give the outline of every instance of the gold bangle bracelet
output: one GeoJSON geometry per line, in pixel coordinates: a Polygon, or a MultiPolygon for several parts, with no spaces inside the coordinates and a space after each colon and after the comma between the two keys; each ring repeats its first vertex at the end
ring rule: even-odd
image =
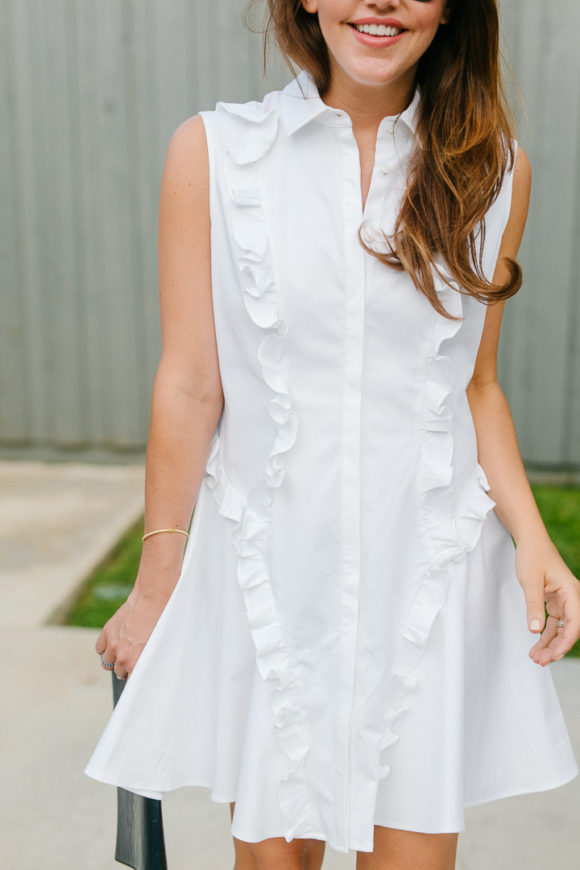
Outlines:
{"type": "Polygon", "coordinates": [[[163,532],[175,532],[183,534],[187,537],[189,537],[189,533],[187,531],[175,528],[167,528],[163,529],[160,529],[152,531],[142,536],[142,543],[147,537],[163,532]]]}

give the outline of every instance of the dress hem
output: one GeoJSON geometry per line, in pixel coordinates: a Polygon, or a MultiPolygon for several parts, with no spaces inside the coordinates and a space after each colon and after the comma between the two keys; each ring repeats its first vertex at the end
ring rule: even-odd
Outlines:
{"type": "Polygon", "coordinates": [[[580,772],[580,768],[576,767],[574,773],[566,773],[563,778],[558,778],[554,780],[550,780],[550,784],[528,788],[520,788],[499,793],[495,793],[491,796],[485,797],[480,797],[475,800],[463,803],[466,808],[477,806],[497,800],[529,794],[540,793],[561,787],[569,783],[576,778],[580,772]]]}
{"type": "MultiPolygon", "coordinates": [[[[549,783],[529,788],[516,787],[508,790],[479,797],[471,801],[464,801],[464,809],[470,808],[506,798],[546,792],[563,786],[573,781],[580,772],[580,768],[576,766],[573,772],[568,771],[564,776],[549,780],[549,783]]],[[[236,802],[236,796],[228,797],[212,791],[212,785],[206,781],[196,781],[182,784],[158,790],[160,795],[159,800],[163,800],[163,794],[168,791],[175,791],[182,788],[196,787],[205,788],[210,791],[210,799],[214,802],[222,804],[236,802]]],[[[389,824],[375,819],[373,824],[385,827],[390,827],[420,833],[463,833],[466,829],[465,824],[459,828],[455,825],[437,826],[437,830],[425,830],[425,826],[421,827],[406,827],[399,821],[395,824],[389,824]]],[[[332,850],[345,854],[355,851],[370,852],[355,845],[347,849],[334,845],[322,832],[309,834],[309,838],[323,840],[332,850]]],[[[85,771],[85,775],[109,785],[127,790],[125,786],[117,782],[106,780],[85,771]]],[[[232,835],[246,842],[261,842],[264,838],[256,840],[237,833],[232,835]]],[[[295,838],[290,838],[284,833],[277,833],[270,836],[283,837],[288,842],[295,838]]]]}

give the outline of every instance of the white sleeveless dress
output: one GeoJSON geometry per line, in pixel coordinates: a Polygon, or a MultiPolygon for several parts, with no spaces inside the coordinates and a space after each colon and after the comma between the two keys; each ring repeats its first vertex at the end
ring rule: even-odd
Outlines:
{"type": "MultiPolygon", "coordinates": [[[[555,788],[577,776],[578,768],[550,671],[528,658],[536,636],[527,631],[525,600],[514,569],[514,543],[497,516],[477,454],[475,432],[466,397],[484,322],[485,306],[436,280],[442,302],[458,321],[443,319],[413,286],[408,275],[391,270],[363,250],[355,234],[362,223],[366,242],[381,244],[378,230],[392,231],[413,142],[418,96],[401,115],[380,121],[370,191],[362,211],[359,155],[349,116],[323,103],[311,76],[304,70],[283,89],[247,103],[219,103],[203,113],[210,155],[213,303],[225,406],[213,440],[177,585],[144,650],[84,772],[97,780],[153,797],[189,784],[209,787],[213,801],[237,801],[230,833],[250,843],[274,836],[321,838],[338,852],[373,851],[373,824],[431,833],[463,831],[465,807],[506,796],[555,788]]],[[[512,177],[510,172],[486,218],[485,269],[491,279],[510,206],[512,177]]]]}

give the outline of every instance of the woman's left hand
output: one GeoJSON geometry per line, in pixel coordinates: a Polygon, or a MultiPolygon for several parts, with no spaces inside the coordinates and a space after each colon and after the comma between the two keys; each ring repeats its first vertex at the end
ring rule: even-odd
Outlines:
{"type": "Polygon", "coordinates": [[[518,544],[516,550],[516,572],[526,600],[528,626],[530,631],[541,632],[541,636],[528,653],[536,663],[543,666],[560,659],[580,639],[580,583],[566,565],[550,538],[544,541],[534,541],[518,544]],[[544,600],[549,614],[546,620],[544,600]],[[564,626],[558,627],[558,620],[563,620],[564,626]]]}

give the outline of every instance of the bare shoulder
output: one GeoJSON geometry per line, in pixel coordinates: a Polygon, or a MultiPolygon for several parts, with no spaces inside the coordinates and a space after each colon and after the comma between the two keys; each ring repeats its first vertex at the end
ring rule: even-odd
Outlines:
{"type": "Polygon", "coordinates": [[[207,155],[207,146],[205,130],[205,126],[201,114],[197,114],[189,117],[180,123],[173,133],[169,142],[169,150],[177,156],[187,157],[193,150],[199,157],[203,154],[207,155]]]}
{"type": "Polygon", "coordinates": [[[197,381],[211,381],[212,387],[218,380],[212,307],[211,264],[211,235],[208,152],[203,119],[199,114],[183,121],[173,133],[168,143],[160,189],[158,228],[158,261],[161,326],[165,368],[171,359],[176,365],[181,378],[185,372],[196,373],[197,381]]]}
{"type": "Polygon", "coordinates": [[[505,256],[515,259],[520,246],[526,224],[530,200],[532,174],[530,160],[522,147],[518,145],[513,171],[511,204],[509,216],[503,236],[500,254],[500,259],[505,256]]]}
{"type": "Polygon", "coordinates": [[[204,202],[208,205],[208,220],[209,218],[209,167],[208,150],[204,122],[200,114],[185,119],[174,131],[168,144],[163,171],[161,195],[182,201],[181,205],[186,205],[187,201],[197,203],[198,207],[204,202]]]}
{"type": "Polygon", "coordinates": [[[532,174],[531,164],[528,156],[520,144],[518,145],[513,172],[513,189],[512,198],[515,197],[526,202],[526,209],[529,202],[531,188],[532,174]]]}
{"type": "Polygon", "coordinates": [[[200,114],[188,118],[177,127],[169,140],[163,168],[159,201],[159,241],[163,251],[181,249],[185,257],[194,247],[198,256],[203,253],[204,258],[209,258],[210,227],[209,161],[204,122],[200,114]]]}

